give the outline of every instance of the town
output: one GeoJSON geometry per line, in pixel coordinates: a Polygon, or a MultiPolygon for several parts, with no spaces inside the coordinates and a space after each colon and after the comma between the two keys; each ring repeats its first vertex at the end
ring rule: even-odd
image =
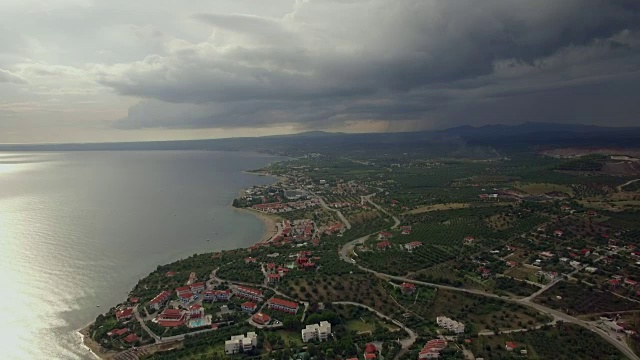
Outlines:
{"type": "Polygon", "coordinates": [[[246,188],[234,201],[233,206],[273,217],[275,235],[248,248],[195,255],[172,264],[161,266],[137,284],[126,301],[97,318],[91,329],[91,339],[115,359],[202,359],[207,358],[330,359],[499,359],[554,358],[555,354],[571,354],[580,359],[633,358],[640,347],[640,226],[637,219],[639,188],[632,178],[601,174],[597,183],[580,172],[567,170],[574,160],[537,153],[538,169],[526,168],[517,156],[453,161],[404,155],[350,158],[315,153],[272,164],[253,173],[278,177],[276,184],[246,188]]]}

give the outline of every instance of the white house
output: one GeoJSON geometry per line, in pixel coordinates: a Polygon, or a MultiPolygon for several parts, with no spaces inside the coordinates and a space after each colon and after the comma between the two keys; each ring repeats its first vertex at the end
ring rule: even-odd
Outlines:
{"type": "Polygon", "coordinates": [[[465,329],[465,325],[464,324],[449,318],[447,317],[441,316],[436,318],[436,321],[439,327],[440,327],[455,333],[458,334],[464,333],[465,329]]]}
{"type": "Polygon", "coordinates": [[[253,347],[257,346],[257,336],[255,332],[249,332],[245,335],[240,335],[232,336],[229,340],[225,341],[225,354],[235,354],[235,353],[251,351],[253,347]]]}
{"type": "Polygon", "coordinates": [[[331,325],[328,321],[323,321],[318,324],[307,325],[306,328],[301,331],[302,339],[304,343],[317,339],[321,341],[326,340],[331,333],[331,325]]]}

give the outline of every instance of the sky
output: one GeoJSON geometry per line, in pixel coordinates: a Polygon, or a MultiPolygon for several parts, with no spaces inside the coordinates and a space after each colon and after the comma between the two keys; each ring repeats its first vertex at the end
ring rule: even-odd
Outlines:
{"type": "Polygon", "coordinates": [[[152,0],[0,0],[0,143],[85,142],[192,139],[279,134],[316,130],[356,132],[404,131],[438,129],[462,125],[515,124],[531,121],[640,127],[640,0],[373,0],[152,0]]]}

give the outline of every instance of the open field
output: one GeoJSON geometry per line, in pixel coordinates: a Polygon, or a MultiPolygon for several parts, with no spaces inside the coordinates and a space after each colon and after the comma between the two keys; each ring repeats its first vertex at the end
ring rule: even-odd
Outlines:
{"type": "Polygon", "coordinates": [[[446,210],[458,209],[467,208],[472,205],[468,203],[449,203],[447,204],[436,204],[432,205],[424,206],[405,212],[405,214],[416,214],[433,211],[446,210]]]}
{"type": "Polygon", "coordinates": [[[548,183],[521,183],[514,185],[514,187],[526,193],[533,195],[540,195],[553,192],[558,192],[567,194],[570,196],[574,195],[573,189],[571,187],[564,185],[548,183]]]}

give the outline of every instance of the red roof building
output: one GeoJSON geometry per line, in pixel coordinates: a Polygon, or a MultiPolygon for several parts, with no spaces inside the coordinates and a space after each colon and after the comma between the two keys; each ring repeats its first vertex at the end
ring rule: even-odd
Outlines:
{"type": "Polygon", "coordinates": [[[384,241],[378,242],[376,245],[376,246],[379,250],[383,250],[387,248],[392,246],[392,245],[389,241],[385,240],[384,241]]]}
{"type": "Polygon", "coordinates": [[[401,292],[408,295],[414,293],[416,289],[416,285],[411,283],[407,283],[405,282],[400,285],[401,292]]]}
{"type": "Polygon", "coordinates": [[[293,313],[293,314],[297,313],[299,307],[298,303],[282,299],[277,298],[273,297],[268,302],[268,308],[288,313],[293,313]]]}
{"type": "Polygon", "coordinates": [[[157,321],[160,326],[167,327],[177,327],[183,325],[185,320],[186,315],[182,311],[178,309],[166,309],[157,316],[157,321]]]}
{"type": "Polygon", "coordinates": [[[271,320],[270,315],[259,312],[252,316],[252,320],[256,323],[262,325],[267,325],[270,321],[271,320]]]}
{"type": "Polygon", "coordinates": [[[116,311],[115,315],[118,322],[119,321],[128,320],[132,318],[134,314],[134,312],[133,308],[124,308],[126,309],[116,311]]]}
{"type": "Polygon", "coordinates": [[[419,241],[415,241],[408,243],[403,246],[409,251],[413,251],[412,250],[423,245],[423,243],[419,241]]]}
{"type": "Polygon", "coordinates": [[[107,335],[112,337],[115,336],[121,336],[125,334],[129,331],[128,328],[120,328],[122,329],[113,330],[107,333],[107,335]]]}
{"type": "Polygon", "coordinates": [[[172,277],[177,274],[175,273],[177,272],[172,271],[168,271],[166,274],[167,277],[172,277]]]}
{"type": "Polygon", "coordinates": [[[248,287],[242,286],[237,286],[235,290],[235,294],[240,297],[256,301],[263,301],[263,295],[262,291],[248,287]]]}
{"type": "Polygon", "coordinates": [[[191,288],[188,286],[182,286],[184,287],[179,287],[175,289],[176,292],[179,297],[181,293],[191,292],[191,288]]]}
{"type": "Polygon", "coordinates": [[[267,278],[269,283],[275,283],[280,281],[280,275],[278,274],[268,274],[267,278]]]}
{"type": "Polygon", "coordinates": [[[258,307],[257,304],[256,304],[252,302],[245,302],[241,304],[241,309],[246,312],[251,313],[252,313],[257,310],[258,307]]]}
{"type": "Polygon", "coordinates": [[[126,343],[133,343],[139,340],[136,334],[135,333],[131,333],[123,339],[126,343]]]}
{"type": "Polygon", "coordinates": [[[505,347],[506,350],[508,351],[512,351],[518,347],[518,345],[514,342],[506,342],[505,347]]]}
{"type": "Polygon", "coordinates": [[[377,349],[375,345],[371,343],[367,343],[365,347],[365,353],[376,353],[377,351],[377,349]]]}
{"type": "Polygon", "coordinates": [[[170,298],[172,294],[172,292],[168,291],[163,291],[151,300],[149,304],[150,307],[156,309],[154,310],[158,310],[166,304],[170,298]]]}

